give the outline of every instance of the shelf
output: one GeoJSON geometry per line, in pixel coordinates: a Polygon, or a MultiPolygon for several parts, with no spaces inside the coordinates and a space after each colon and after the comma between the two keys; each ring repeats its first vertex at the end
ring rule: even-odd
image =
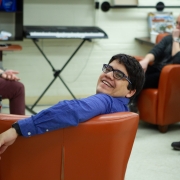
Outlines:
{"type": "Polygon", "coordinates": [[[143,44],[145,44],[153,46],[156,44],[150,41],[150,37],[138,37],[140,38],[135,38],[135,40],[143,44]]]}
{"type": "Polygon", "coordinates": [[[22,47],[20,45],[14,44],[13,45],[9,45],[5,47],[0,47],[0,51],[18,51],[22,50],[22,47]]]}

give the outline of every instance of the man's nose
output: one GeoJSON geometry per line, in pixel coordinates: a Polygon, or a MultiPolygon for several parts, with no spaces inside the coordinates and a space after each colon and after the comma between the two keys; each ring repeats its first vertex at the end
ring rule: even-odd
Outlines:
{"type": "Polygon", "coordinates": [[[112,80],[114,79],[113,72],[114,71],[109,71],[111,72],[106,73],[106,76],[112,80]]]}

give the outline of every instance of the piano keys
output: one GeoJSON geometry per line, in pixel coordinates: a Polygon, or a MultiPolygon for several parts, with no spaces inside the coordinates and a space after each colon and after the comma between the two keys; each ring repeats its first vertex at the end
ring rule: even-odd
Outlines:
{"type": "Polygon", "coordinates": [[[24,34],[25,38],[36,39],[53,39],[57,38],[78,39],[95,39],[104,38],[108,38],[107,34],[101,29],[99,27],[91,26],[24,26],[24,34]]]}

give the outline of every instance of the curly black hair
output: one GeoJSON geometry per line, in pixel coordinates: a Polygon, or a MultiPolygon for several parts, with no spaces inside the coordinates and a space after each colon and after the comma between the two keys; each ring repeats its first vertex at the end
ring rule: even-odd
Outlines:
{"type": "Polygon", "coordinates": [[[116,55],[115,55],[110,59],[109,64],[113,61],[116,60],[121,64],[123,64],[125,67],[127,71],[129,80],[130,80],[132,84],[129,83],[128,87],[128,90],[136,90],[135,94],[129,99],[132,99],[139,94],[143,87],[145,79],[145,75],[144,71],[141,66],[139,62],[133,57],[125,54],[118,54],[116,55]]]}

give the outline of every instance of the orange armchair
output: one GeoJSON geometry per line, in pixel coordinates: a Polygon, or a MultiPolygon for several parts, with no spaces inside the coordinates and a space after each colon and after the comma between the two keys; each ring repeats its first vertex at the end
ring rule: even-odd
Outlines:
{"type": "MultiPolygon", "coordinates": [[[[180,76],[180,65],[178,64],[171,64],[173,65],[168,65],[163,68],[160,77],[159,84],[157,89],[146,89],[142,90],[138,99],[138,106],[140,119],[146,122],[157,125],[159,129],[159,131],[163,133],[168,131],[168,127],[169,125],[180,121],[180,82],[179,78],[180,76]]],[[[156,42],[158,43],[163,37],[167,35],[168,34],[159,34],[157,37],[156,42]]],[[[140,57],[137,57],[138,60],[140,60],[140,57]]]]}
{"type": "Polygon", "coordinates": [[[159,131],[165,133],[168,129],[168,125],[175,123],[180,121],[180,79],[179,81],[180,73],[180,65],[178,64],[174,64],[172,65],[168,65],[163,68],[160,77],[159,84],[157,89],[146,89],[142,90],[138,99],[138,106],[140,119],[146,122],[153,124],[158,125],[159,131]]]}
{"type": "MultiPolygon", "coordinates": [[[[2,158],[0,162],[0,180],[51,180],[49,179],[56,180],[123,180],[125,175],[127,165],[137,130],[139,118],[138,114],[129,112],[123,112],[98,116],[86,122],[80,124],[76,127],[72,127],[61,129],[44,134],[35,136],[28,138],[22,137],[18,137],[15,143],[8,148],[2,155],[2,158]]],[[[0,114],[0,133],[11,127],[11,124],[16,121],[25,117],[26,116],[0,114]]]]}

